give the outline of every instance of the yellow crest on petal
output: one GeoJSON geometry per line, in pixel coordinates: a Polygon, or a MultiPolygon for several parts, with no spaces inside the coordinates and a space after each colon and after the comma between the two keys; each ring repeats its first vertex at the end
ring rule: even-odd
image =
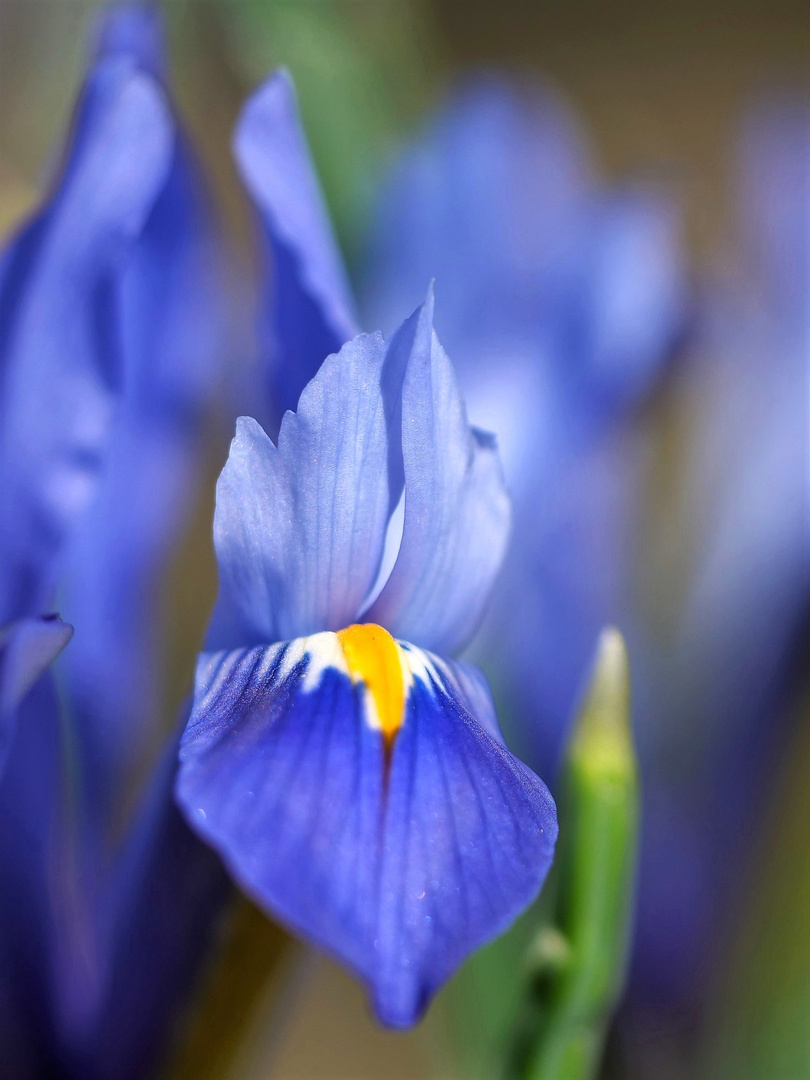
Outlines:
{"type": "Polygon", "coordinates": [[[382,626],[371,624],[354,624],[336,633],[344,655],[351,680],[355,685],[362,684],[366,687],[373,705],[373,714],[368,717],[370,725],[381,730],[388,744],[392,742],[403,723],[405,707],[405,684],[400,646],[382,626]]]}

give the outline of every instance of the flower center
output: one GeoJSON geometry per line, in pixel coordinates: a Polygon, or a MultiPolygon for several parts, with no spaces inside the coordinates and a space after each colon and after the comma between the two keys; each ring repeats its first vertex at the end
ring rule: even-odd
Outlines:
{"type": "Polygon", "coordinates": [[[367,712],[370,725],[381,730],[389,747],[403,723],[405,707],[405,687],[399,645],[386,630],[375,624],[354,624],[340,631],[336,635],[343,651],[351,680],[356,685],[362,683],[368,691],[372,708],[367,712]]]}

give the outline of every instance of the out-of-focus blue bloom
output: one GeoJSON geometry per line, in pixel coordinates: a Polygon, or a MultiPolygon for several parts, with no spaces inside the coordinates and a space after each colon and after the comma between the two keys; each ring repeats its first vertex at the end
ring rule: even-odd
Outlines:
{"type": "Polygon", "coordinates": [[[730,276],[706,286],[692,362],[683,370],[679,392],[687,410],[690,440],[676,522],[695,552],[671,628],[648,637],[646,652],[648,679],[641,708],[658,721],[641,731],[649,773],[638,921],[639,948],[635,976],[637,996],[677,1012],[685,1030],[692,1023],[734,905],[785,733],[787,699],[797,637],[805,632],[810,584],[810,493],[807,470],[808,402],[802,391],[810,368],[810,108],[803,102],[762,103],[746,120],[739,155],[738,239],[730,276]]]}
{"type": "Polygon", "coordinates": [[[122,377],[110,325],[115,308],[115,276],[128,246],[142,229],[170,165],[172,132],[166,105],[157,87],[130,62],[116,58],[100,64],[87,80],[60,182],[42,210],[15,241],[6,256],[2,301],[3,415],[0,466],[2,470],[2,615],[7,618],[48,606],[54,590],[55,559],[92,498],[109,438],[115,391],[122,377]]]}
{"type": "Polygon", "coordinates": [[[82,728],[115,777],[115,759],[136,744],[156,707],[154,678],[159,640],[150,593],[194,503],[202,449],[202,429],[223,344],[216,239],[192,163],[157,76],[161,51],[159,22],[149,9],[124,7],[114,12],[101,29],[96,59],[85,87],[59,180],[46,204],[13,243],[6,256],[0,310],[0,349],[3,375],[0,475],[3,493],[0,523],[0,619],[48,609],[58,584],[60,604],[78,630],[68,665],[74,702],[83,712],[82,728]]]}
{"type": "Polygon", "coordinates": [[[281,70],[260,87],[244,107],[233,145],[237,164],[259,215],[264,242],[264,291],[259,304],[261,393],[266,399],[263,412],[255,413],[274,436],[284,411],[296,408],[303,387],[315,376],[324,357],[339,350],[357,331],[349,285],[299,119],[293,86],[287,73],[281,70]]]}
{"type": "MultiPolygon", "coordinates": [[[[173,123],[171,150],[162,182],[139,235],[118,272],[115,327],[107,344],[107,364],[117,367],[117,406],[97,493],[66,558],[63,609],[78,630],[68,666],[72,698],[112,786],[116,769],[154,728],[159,706],[161,649],[165,644],[157,586],[163,576],[198,496],[205,462],[205,438],[213,391],[228,358],[223,283],[223,250],[193,158],[182,131],[173,123]]],[[[105,22],[99,52],[101,64],[122,55],[142,71],[163,79],[161,26],[151,9],[124,7],[105,22]]],[[[153,84],[165,95],[161,81],[153,84]]]]}
{"type": "Polygon", "coordinates": [[[492,437],[469,427],[451,366],[434,332],[432,297],[390,337],[360,335],[328,358],[281,424],[277,448],[254,420],[241,419],[218,487],[215,533],[221,588],[211,639],[219,650],[200,657],[193,714],[183,740],[177,793],[190,824],[220,853],[237,881],[257,902],[353,968],[369,987],[377,1015],[387,1026],[408,1026],[467,954],[506,927],[538,892],[551,862],[556,831],[555,807],[545,786],[504,747],[486,687],[477,670],[434,654],[458,652],[474,631],[506,545],[510,513],[492,437]],[[400,544],[392,543],[392,513],[404,497],[400,544]]]}
{"type": "Polygon", "coordinates": [[[551,92],[537,88],[525,94],[496,78],[479,78],[457,92],[398,164],[382,196],[364,276],[366,308],[378,325],[389,327],[391,312],[412,301],[421,279],[434,275],[442,303],[439,330],[458,362],[459,377],[472,421],[499,431],[507,481],[514,496],[516,525],[512,550],[483,632],[478,655],[494,673],[518,735],[546,769],[556,765],[564,731],[601,626],[613,623],[633,631],[629,598],[641,445],[631,423],[631,409],[648,393],[683,327],[685,288],[674,208],[654,191],[638,185],[607,191],[596,184],[574,121],[551,92]]]}
{"type": "Polygon", "coordinates": [[[0,619],[7,623],[1,660],[0,722],[5,760],[0,791],[0,1074],[18,1080],[29,1076],[126,1077],[140,1074],[162,1047],[173,1020],[171,1005],[187,987],[224,883],[212,855],[188,831],[171,803],[176,740],[125,830],[119,814],[135,758],[158,721],[160,584],[197,494],[204,421],[221,357],[222,292],[216,267],[217,241],[194,170],[162,85],[160,29],[155,14],[137,6],[115,9],[103,24],[61,167],[43,206],[12,242],[0,261],[0,619]],[[77,632],[55,669],[32,681],[70,633],[63,624],[36,621],[57,600],[77,632]]]}

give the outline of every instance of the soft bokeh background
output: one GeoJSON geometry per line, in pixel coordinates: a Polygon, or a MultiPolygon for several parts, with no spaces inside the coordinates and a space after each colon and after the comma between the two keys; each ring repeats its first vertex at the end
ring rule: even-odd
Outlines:
{"type": "MultiPolygon", "coordinates": [[[[766,93],[810,94],[810,9],[804,0],[688,0],[640,3],[429,0],[170,0],[165,4],[177,101],[214,181],[218,198],[246,265],[253,259],[249,219],[228,152],[230,132],[245,94],[277,63],[288,65],[296,79],[307,129],[347,259],[357,260],[370,219],[374,193],[401,140],[416,131],[460,70],[495,66],[548,79],[572,104],[605,181],[640,175],[660,180],[682,207],[692,278],[740,271],[735,140],[745,111],[766,93]]],[[[786,734],[775,759],[740,892],[745,897],[731,917],[700,1016],[635,1016],[612,1041],[606,1068],[615,1077],[810,1077],[810,753],[808,696],[801,691],[807,652],[798,636],[778,722],[786,734]]],[[[474,979],[437,1002],[423,1026],[409,1035],[382,1035],[367,1018],[361,992],[348,976],[320,957],[300,954],[247,906],[235,919],[217,980],[202,992],[207,1011],[176,1063],[181,1076],[249,1078],[432,1078],[483,1075],[475,1034],[498,1003],[505,1009],[519,987],[519,960],[499,966],[503,982],[477,998],[474,979]],[[239,1029],[239,1052],[220,1052],[212,1033],[224,1015],[239,1029]]],[[[0,0],[0,230],[4,235],[32,206],[57,152],[80,80],[95,0],[0,0]]],[[[653,442],[644,560],[638,576],[646,607],[662,635],[700,537],[689,520],[678,467],[692,445],[689,407],[696,388],[675,374],[652,402],[645,420],[653,442]]],[[[176,630],[172,701],[180,698],[215,590],[214,570],[207,530],[212,505],[209,492],[181,561],[196,568],[175,581],[169,615],[176,630]]]]}

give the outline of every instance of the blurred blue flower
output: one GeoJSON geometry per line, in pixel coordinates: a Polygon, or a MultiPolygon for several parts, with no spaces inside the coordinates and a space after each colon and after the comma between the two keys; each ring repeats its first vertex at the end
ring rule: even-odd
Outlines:
{"type": "Polygon", "coordinates": [[[160,1049],[172,1024],[172,1004],[187,985],[224,883],[215,861],[185,828],[170,799],[177,751],[174,737],[124,828],[125,798],[135,793],[133,764],[156,731],[160,714],[160,583],[197,498],[205,420],[222,355],[222,312],[218,242],[193,165],[162,85],[160,26],[154,13],[135,6],[114,9],[102,25],[62,164],[45,202],[0,256],[0,623],[0,748],[5,764],[0,786],[0,1075],[17,1078],[55,1074],[88,1077],[139,1075],[160,1049]],[[69,626],[38,617],[58,601],[77,633],[55,669],[43,671],[71,634],[69,626]]]}
{"type": "MultiPolygon", "coordinates": [[[[736,241],[725,275],[704,281],[690,362],[683,366],[676,390],[689,432],[679,494],[661,525],[665,536],[678,528],[691,555],[666,627],[650,624],[645,653],[647,677],[639,707],[651,720],[640,730],[648,772],[646,821],[640,883],[635,993],[670,1013],[689,1038],[725,938],[722,932],[741,895],[739,888],[787,733],[798,646],[806,632],[810,578],[807,464],[807,399],[796,389],[806,385],[810,350],[810,113],[807,101],[762,101],[745,119],[737,153],[736,241]]],[[[673,547],[668,539],[657,556],[658,580],[665,582],[677,576],[667,558],[673,547]]]]}
{"type": "Polygon", "coordinates": [[[177,796],[190,824],[220,853],[240,886],[268,911],[348,964],[368,985],[378,1019],[395,1028],[415,1023],[432,995],[470,952],[504,929],[538,893],[551,862],[557,827],[554,805],[543,783],[505,749],[485,683],[475,668],[444,658],[462,648],[476,628],[506,544],[511,514],[492,437],[469,427],[450,363],[434,333],[431,296],[386,342],[381,335],[360,335],[329,357],[301,394],[297,412],[284,415],[276,448],[255,420],[242,418],[218,486],[215,533],[221,587],[208,652],[200,658],[193,712],[181,746],[177,796]]]}
{"type": "Polygon", "coordinates": [[[257,311],[259,354],[256,370],[259,384],[251,395],[251,412],[273,436],[286,409],[295,409],[304,386],[314,377],[325,357],[336,351],[358,332],[349,282],[301,125],[293,85],[288,73],[281,69],[260,86],[244,106],[234,139],[234,153],[239,171],[256,209],[263,243],[263,284],[257,311]]]}
{"type": "Polygon", "coordinates": [[[632,412],[648,397],[684,329],[686,290],[675,207],[650,185],[634,184],[611,190],[596,182],[574,119],[551,91],[537,85],[521,89],[495,76],[481,76],[456,91],[413,145],[405,150],[381,196],[364,273],[364,307],[376,324],[388,328],[391,312],[413,302],[421,280],[434,275],[443,307],[439,330],[458,362],[460,382],[472,420],[500,433],[506,477],[515,501],[514,542],[475,653],[492,677],[512,734],[543,769],[555,769],[580,685],[602,626],[617,623],[632,639],[635,626],[631,590],[643,440],[632,412]]]}
{"type": "Polygon", "coordinates": [[[153,713],[159,636],[149,589],[162,572],[193,507],[199,482],[205,418],[222,359],[224,335],[217,239],[194,166],[157,75],[161,50],[159,20],[148,8],[116,8],[100,29],[96,58],[82,94],[63,168],[50,197],[5,252],[0,279],[0,351],[3,373],[0,433],[0,621],[48,609],[56,596],[79,632],[70,651],[69,673],[72,695],[83,711],[82,734],[92,741],[114,788],[116,755],[126,759],[153,713]]]}

